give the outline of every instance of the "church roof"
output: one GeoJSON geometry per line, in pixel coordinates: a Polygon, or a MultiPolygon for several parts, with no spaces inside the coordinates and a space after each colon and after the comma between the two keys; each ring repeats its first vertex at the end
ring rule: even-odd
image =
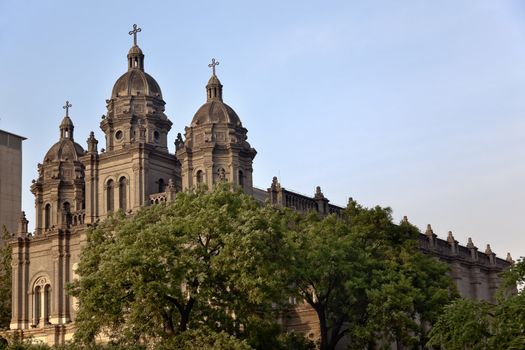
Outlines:
{"type": "Polygon", "coordinates": [[[232,124],[236,126],[242,127],[240,119],[234,110],[229,106],[223,102],[222,93],[223,86],[215,73],[215,66],[219,64],[215,59],[212,59],[212,64],[208,65],[213,69],[213,73],[206,86],[207,98],[207,102],[198,109],[191,122],[191,126],[196,126],[211,123],[225,123],[232,124]]]}
{"type": "Polygon", "coordinates": [[[73,125],[72,121],[69,116],[65,116],[62,121],[60,125],[60,128],[63,128],[72,127],[73,125]]]}
{"type": "Polygon", "coordinates": [[[59,141],[52,146],[46,154],[44,158],[44,162],[51,161],[70,161],[77,160],[85,153],[83,147],[69,138],[64,138],[59,141]]]}
{"type": "Polygon", "coordinates": [[[200,107],[193,118],[190,126],[196,126],[205,124],[210,123],[229,123],[233,124],[237,126],[242,126],[240,119],[234,110],[229,106],[220,100],[210,100],[200,107]]]}
{"type": "Polygon", "coordinates": [[[142,70],[138,69],[130,69],[119,78],[114,85],[112,92],[112,98],[127,96],[148,96],[162,99],[162,93],[160,87],[153,77],[142,70]]]}

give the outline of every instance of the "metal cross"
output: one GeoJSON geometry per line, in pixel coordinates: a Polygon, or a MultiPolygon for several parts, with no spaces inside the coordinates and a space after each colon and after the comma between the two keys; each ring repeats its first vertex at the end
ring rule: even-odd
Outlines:
{"type": "Polygon", "coordinates": [[[135,46],[137,46],[137,33],[140,32],[141,32],[141,28],[139,28],[138,29],[137,24],[133,24],[133,30],[129,32],[129,35],[133,35],[134,45],[135,46]]]}
{"type": "Polygon", "coordinates": [[[208,65],[208,67],[212,68],[213,75],[215,76],[215,68],[218,64],[219,66],[219,62],[214,59],[216,58],[212,58],[212,63],[208,65]]]}
{"type": "Polygon", "coordinates": [[[69,112],[69,108],[72,107],[72,104],[69,103],[69,101],[66,101],[65,106],[63,106],[63,109],[67,110],[66,111],[66,117],[68,117],[69,112]]]}

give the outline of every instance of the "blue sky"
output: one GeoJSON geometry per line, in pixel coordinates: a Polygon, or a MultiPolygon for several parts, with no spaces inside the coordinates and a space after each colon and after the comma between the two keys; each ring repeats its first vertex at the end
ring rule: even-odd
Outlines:
{"type": "Polygon", "coordinates": [[[436,1],[184,1],[0,1],[0,128],[29,138],[24,144],[23,206],[34,223],[34,200],[28,188],[47,149],[57,140],[65,99],[73,103],[70,114],[75,124],[75,140],[83,146],[91,129],[100,141],[104,139],[98,125],[114,82],[126,69],[126,55],[133,39],[127,34],[134,22],[142,28],[138,41],[145,54],[145,68],[161,85],[168,115],[174,123],[169,142],[172,146],[176,133],[183,130],[205,98],[204,87],[211,73],[207,65],[213,56],[219,60],[218,74],[224,86],[224,100],[237,111],[258,154],[254,164],[254,182],[257,187],[268,188],[273,175],[279,175],[283,186],[310,195],[318,184],[333,204],[345,204],[349,196],[368,206],[378,204],[392,207],[396,221],[405,216],[422,229],[430,222],[440,238],[450,229],[463,245],[470,236],[481,251],[488,242],[501,258],[509,251],[516,257],[525,254],[525,230],[522,220],[525,209],[525,2],[519,1],[466,0],[436,1]]]}

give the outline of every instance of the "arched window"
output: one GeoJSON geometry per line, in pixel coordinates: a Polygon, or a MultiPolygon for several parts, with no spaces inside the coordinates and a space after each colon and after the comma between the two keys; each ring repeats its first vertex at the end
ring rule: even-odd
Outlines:
{"type": "Polygon", "coordinates": [[[107,204],[107,212],[112,212],[114,209],[114,181],[110,179],[111,180],[108,180],[106,188],[107,188],[107,192],[106,196],[107,201],[106,206],[107,204]]]}
{"type": "Polygon", "coordinates": [[[242,188],[244,188],[244,181],[245,183],[244,175],[242,170],[239,170],[238,175],[239,186],[242,188]]]}
{"type": "Polygon", "coordinates": [[[119,208],[123,210],[125,212],[127,209],[127,186],[126,188],[127,183],[127,179],[124,176],[119,179],[119,208]]]}
{"type": "Polygon", "coordinates": [[[196,180],[197,184],[202,184],[204,181],[204,174],[202,170],[198,170],[196,174],[196,180]]]}
{"type": "Polygon", "coordinates": [[[51,296],[51,288],[49,280],[45,277],[40,277],[35,281],[33,288],[33,325],[42,327],[49,323],[50,306],[51,296]]]}
{"type": "Polygon", "coordinates": [[[165,191],[165,183],[163,179],[162,178],[158,180],[158,192],[161,193],[165,191]]]}
{"type": "Polygon", "coordinates": [[[44,226],[45,230],[49,230],[51,226],[51,206],[48,202],[48,204],[46,204],[44,212],[44,226]]]}

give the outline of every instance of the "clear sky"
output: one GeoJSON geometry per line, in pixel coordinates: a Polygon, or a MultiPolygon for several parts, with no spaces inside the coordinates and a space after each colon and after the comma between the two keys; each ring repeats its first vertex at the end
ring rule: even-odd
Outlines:
{"type": "Polygon", "coordinates": [[[34,224],[34,200],[28,189],[47,150],[58,138],[65,99],[72,103],[70,114],[75,124],[75,140],[84,146],[89,132],[93,129],[103,148],[103,136],[98,126],[114,82],[126,69],[126,55],[133,39],[127,34],[134,22],[142,28],[138,41],[145,54],[145,68],[161,85],[168,115],[174,124],[170,136],[171,150],[177,131],[181,133],[205,98],[204,87],[211,73],[207,65],[213,56],[220,61],[217,73],[224,86],[224,100],[237,111],[258,154],[254,164],[254,184],[265,189],[276,174],[284,187],[311,195],[318,184],[332,203],[344,205],[350,196],[367,206],[378,204],[392,207],[397,222],[403,215],[423,230],[428,222],[442,239],[450,229],[463,245],[470,236],[482,252],[488,242],[501,258],[510,250],[514,258],[525,255],[525,5],[524,1],[485,0],[399,1],[273,1],[50,1],[0,0],[0,128],[29,138],[24,143],[23,207],[34,224]]]}

